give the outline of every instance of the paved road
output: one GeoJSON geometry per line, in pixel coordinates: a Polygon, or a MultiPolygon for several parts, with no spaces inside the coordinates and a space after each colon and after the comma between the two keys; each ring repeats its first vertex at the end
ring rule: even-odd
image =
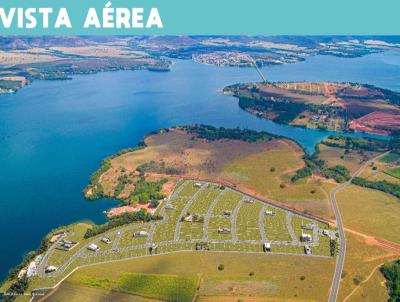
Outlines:
{"type": "Polygon", "coordinates": [[[336,302],[339,290],[340,283],[344,265],[345,260],[346,246],[346,241],[343,223],[339,208],[337,204],[336,195],[337,193],[345,188],[350,185],[353,178],[359,176],[364,169],[366,167],[372,162],[384,156],[390,152],[388,151],[364,163],[352,176],[350,180],[346,182],[335,188],[330,192],[329,197],[332,204],[336,219],[337,223],[337,227],[339,232],[340,243],[340,247],[339,252],[336,263],[334,275],[329,296],[328,302],[336,302]]]}

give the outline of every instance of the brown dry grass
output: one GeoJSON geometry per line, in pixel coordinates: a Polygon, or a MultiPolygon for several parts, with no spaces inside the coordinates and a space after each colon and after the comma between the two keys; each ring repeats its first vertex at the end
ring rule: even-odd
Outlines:
{"type": "Polygon", "coordinates": [[[106,193],[112,196],[115,187],[119,176],[123,173],[127,175],[134,173],[139,165],[152,161],[163,161],[166,167],[172,167],[178,171],[180,176],[203,179],[207,179],[231,184],[239,189],[260,197],[268,198],[281,204],[295,209],[330,218],[332,213],[327,198],[327,194],[323,187],[324,180],[316,178],[312,178],[292,184],[290,179],[296,170],[302,168],[305,164],[302,158],[303,152],[299,146],[291,141],[280,139],[276,139],[268,142],[252,143],[235,140],[221,140],[210,142],[197,139],[193,140],[191,135],[177,131],[171,131],[149,136],[146,140],[147,148],[132,152],[126,153],[111,160],[112,168],[102,175],[100,181],[106,193]]]}

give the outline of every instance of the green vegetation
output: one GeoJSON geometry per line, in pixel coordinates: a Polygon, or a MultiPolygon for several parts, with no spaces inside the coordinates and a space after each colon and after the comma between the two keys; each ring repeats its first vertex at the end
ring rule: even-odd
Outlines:
{"type": "Polygon", "coordinates": [[[296,182],[298,180],[303,178],[307,178],[311,176],[312,174],[312,169],[309,167],[304,167],[304,168],[297,170],[295,174],[291,179],[292,182],[296,182]]]}
{"type": "Polygon", "coordinates": [[[244,97],[239,97],[239,105],[241,109],[247,110],[251,109],[251,110],[259,112],[271,112],[276,113],[277,116],[272,119],[275,122],[283,124],[288,124],[291,122],[299,115],[307,109],[311,109],[311,106],[303,103],[289,101],[287,100],[280,102],[271,101],[267,99],[260,99],[244,97]]]}
{"type": "Polygon", "coordinates": [[[190,133],[196,134],[198,138],[205,139],[212,141],[224,139],[234,139],[249,142],[268,141],[272,139],[278,137],[274,135],[263,131],[259,132],[254,130],[235,128],[231,129],[222,127],[217,128],[212,126],[206,125],[195,125],[191,126],[185,126],[181,128],[190,133]]]}
{"type": "Polygon", "coordinates": [[[400,301],[400,259],[393,264],[387,264],[382,267],[381,266],[381,271],[384,276],[386,280],[386,285],[389,290],[390,296],[388,302],[396,302],[400,301]]]}
{"type": "Polygon", "coordinates": [[[352,183],[359,186],[364,187],[370,188],[382,191],[386,193],[388,193],[397,197],[400,198],[400,185],[398,184],[391,183],[385,180],[379,181],[372,181],[359,177],[355,177],[352,181],[352,183]]]}
{"type": "Polygon", "coordinates": [[[135,189],[129,198],[129,203],[133,203],[138,202],[144,204],[150,201],[152,202],[155,208],[158,204],[158,200],[159,200],[165,197],[165,195],[161,193],[162,187],[167,180],[163,179],[157,182],[147,182],[143,176],[135,184],[135,189]]]}
{"type": "Polygon", "coordinates": [[[390,163],[400,160],[400,153],[392,152],[389,153],[389,154],[380,159],[380,161],[381,161],[385,163],[390,163]]]}
{"type": "Polygon", "coordinates": [[[6,302],[10,302],[15,300],[17,296],[18,295],[23,294],[28,288],[28,278],[25,276],[24,276],[13,283],[11,285],[7,291],[8,294],[11,294],[7,296],[2,301],[6,302]]]}
{"type": "Polygon", "coordinates": [[[22,84],[21,81],[4,80],[0,80],[0,89],[9,90],[18,91],[16,90],[20,89],[22,84]]]}
{"type": "Polygon", "coordinates": [[[395,167],[397,168],[392,168],[384,171],[384,173],[385,173],[396,178],[400,179],[400,167],[395,167]]]}
{"type": "Polygon", "coordinates": [[[99,225],[95,225],[91,228],[87,229],[86,234],[85,232],[84,238],[92,237],[105,232],[113,228],[128,224],[133,222],[138,221],[148,222],[152,220],[160,220],[162,217],[152,215],[147,213],[144,209],[139,210],[141,211],[135,212],[124,213],[120,215],[112,217],[109,221],[103,224],[99,225]]]}
{"type": "Polygon", "coordinates": [[[126,273],[122,275],[119,281],[118,289],[124,292],[170,301],[188,302],[192,301],[196,287],[196,281],[192,278],[187,278],[175,276],[163,275],[140,274],[126,273]]]}
{"type": "Polygon", "coordinates": [[[389,146],[389,141],[385,140],[370,138],[361,138],[345,136],[340,136],[332,135],[325,139],[321,143],[331,147],[342,148],[348,150],[358,150],[378,152],[383,152],[388,150],[389,146]]]}

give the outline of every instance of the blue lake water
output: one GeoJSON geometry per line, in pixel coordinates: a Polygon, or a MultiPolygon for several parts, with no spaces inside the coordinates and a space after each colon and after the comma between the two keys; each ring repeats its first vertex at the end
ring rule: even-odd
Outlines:
{"type": "MultiPolygon", "coordinates": [[[[128,71],[101,73],[93,75],[74,76],[72,81],[36,81],[15,94],[0,97],[0,237],[2,241],[0,248],[0,278],[4,278],[9,268],[18,263],[24,253],[37,247],[41,238],[53,228],[80,220],[87,219],[98,223],[104,221],[102,211],[114,205],[114,201],[106,200],[88,202],[83,199],[82,192],[92,172],[96,170],[103,158],[123,148],[134,146],[144,135],[153,130],[179,124],[200,123],[231,127],[245,127],[288,136],[295,139],[311,152],[316,142],[330,133],[284,126],[259,119],[241,110],[233,97],[223,96],[221,90],[224,86],[239,82],[260,81],[255,70],[242,68],[225,68],[200,65],[191,61],[176,61],[170,73],[160,73],[144,71],[128,71]]],[[[354,59],[346,59],[327,56],[312,57],[301,63],[264,68],[264,73],[270,81],[319,81],[324,80],[362,82],[400,91],[400,52],[387,52],[354,59]]]]}

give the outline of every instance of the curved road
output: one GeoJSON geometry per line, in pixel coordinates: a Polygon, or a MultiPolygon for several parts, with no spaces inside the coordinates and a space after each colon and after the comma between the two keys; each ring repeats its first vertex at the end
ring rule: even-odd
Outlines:
{"type": "Polygon", "coordinates": [[[388,154],[391,151],[388,151],[375,157],[364,163],[352,176],[348,181],[335,188],[329,193],[329,197],[331,201],[336,218],[340,241],[340,247],[335,268],[335,272],[333,278],[330,292],[328,302],[336,302],[339,290],[339,288],[345,260],[346,246],[346,241],[343,223],[337,203],[336,197],[336,193],[342,190],[352,183],[353,178],[359,176],[365,167],[373,161],[378,159],[388,154]]]}

